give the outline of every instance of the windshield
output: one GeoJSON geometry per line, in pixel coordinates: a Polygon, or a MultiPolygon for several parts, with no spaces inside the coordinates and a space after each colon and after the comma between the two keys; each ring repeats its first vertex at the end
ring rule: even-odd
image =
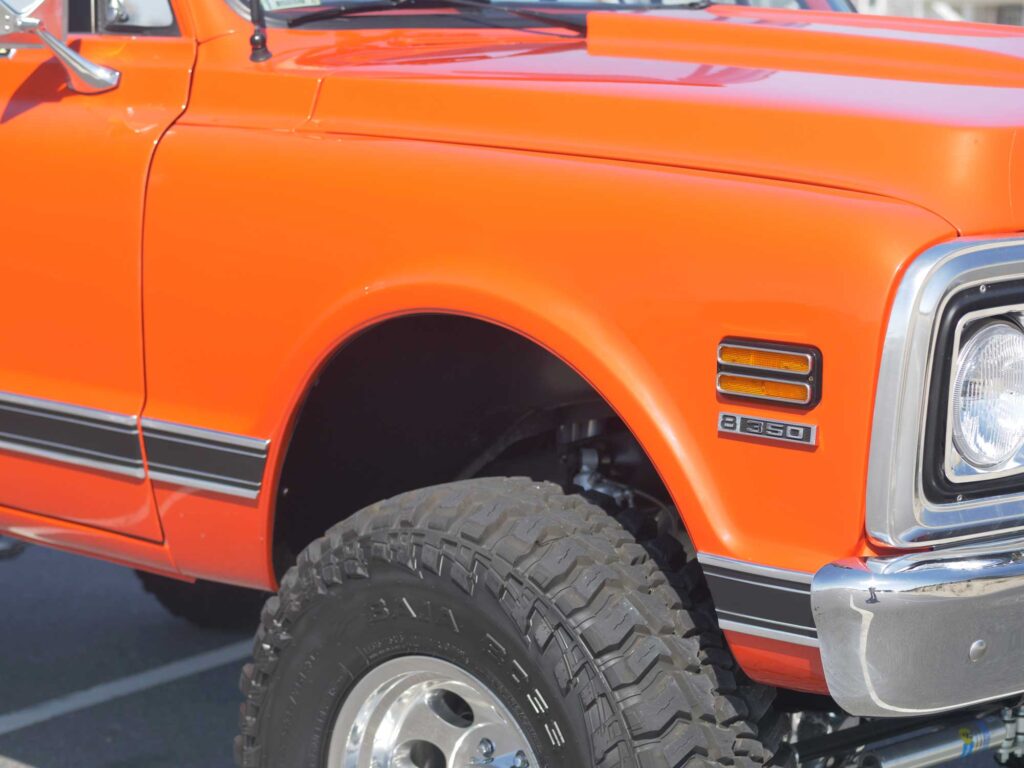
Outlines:
{"type": "MultiPolygon", "coordinates": [[[[344,28],[371,23],[374,28],[389,25],[384,15],[397,24],[397,16],[440,15],[454,23],[459,16],[457,4],[446,5],[444,0],[261,0],[271,26],[300,26],[294,23],[301,18],[301,26],[344,28]]],[[[588,11],[629,10],[647,9],[656,10],[691,10],[712,5],[708,0],[474,0],[486,12],[500,12],[502,8],[513,10],[536,11],[531,22],[529,18],[519,19],[524,26],[544,26],[542,13],[583,20],[588,11]]],[[[856,11],[849,0],[715,0],[714,4],[761,8],[852,12],[856,11]]],[[[248,16],[248,0],[227,0],[241,15],[248,16]]]]}
{"type": "MultiPolygon", "coordinates": [[[[654,9],[667,9],[693,6],[693,0],[667,0],[655,2],[648,0],[493,0],[494,4],[510,4],[518,6],[544,8],[588,9],[597,8],[605,10],[647,8],[654,9]]],[[[714,4],[733,5],[762,8],[854,11],[849,2],[830,0],[715,0],[714,4]]],[[[271,12],[281,10],[317,8],[341,4],[348,6],[373,0],[263,0],[264,8],[271,12]]]]}

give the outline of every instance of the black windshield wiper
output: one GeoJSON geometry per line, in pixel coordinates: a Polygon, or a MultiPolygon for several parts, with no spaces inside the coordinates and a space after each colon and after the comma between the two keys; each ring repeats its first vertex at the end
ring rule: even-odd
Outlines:
{"type": "Polygon", "coordinates": [[[703,10],[708,8],[714,4],[714,0],[690,0],[687,2],[675,2],[653,6],[652,9],[660,11],[685,10],[689,11],[698,10],[703,10]]]}
{"type": "Polygon", "coordinates": [[[287,27],[296,27],[317,22],[361,14],[408,8],[457,8],[492,9],[522,18],[546,24],[550,26],[569,29],[584,35],[587,30],[586,24],[555,15],[538,11],[533,11],[494,4],[488,0],[366,0],[355,4],[334,6],[307,13],[288,19],[287,27]]]}
{"type": "Polygon", "coordinates": [[[286,23],[288,27],[296,27],[327,20],[365,13],[369,13],[392,10],[400,7],[414,4],[420,7],[443,7],[443,4],[430,0],[415,3],[405,2],[401,0],[364,1],[354,5],[335,5],[299,15],[288,19],[286,23]]]}

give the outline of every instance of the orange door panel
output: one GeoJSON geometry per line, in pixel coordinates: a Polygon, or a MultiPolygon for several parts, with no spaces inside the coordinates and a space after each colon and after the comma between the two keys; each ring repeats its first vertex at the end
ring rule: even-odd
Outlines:
{"type": "Polygon", "coordinates": [[[23,49],[0,61],[0,147],[17,148],[17,153],[4,153],[5,184],[0,193],[5,248],[0,263],[0,505],[152,539],[163,538],[149,487],[145,479],[137,420],[145,399],[141,307],[141,248],[144,194],[154,146],[186,104],[195,44],[185,38],[135,38],[99,35],[82,37],[72,44],[86,57],[122,72],[120,87],[100,95],[78,95],[67,90],[64,72],[47,49],[23,49]]]}

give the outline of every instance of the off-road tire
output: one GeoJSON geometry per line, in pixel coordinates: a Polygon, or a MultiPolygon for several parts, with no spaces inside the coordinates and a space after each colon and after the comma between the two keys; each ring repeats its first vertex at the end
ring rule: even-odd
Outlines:
{"type": "Polygon", "coordinates": [[[267,600],[255,641],[253,661],[244,667],[240,685],[244,696],[234,757],[241,768],[323,768],[333,721],[347,691],[369,668],[400,655],[443,657],[478,677],[500,696],[520,724],[543,768],[673,768],[710,765],[763,766],[783,758],[784,718],[771,709],[775,690],[750,683],[739,673],[707,606],[693,603],[690,593],[705,594],[697,566],[687,560],[670,575],[655,566],[651,554],[606,511],[551,484],[506,478],[472,480],[411,492],[371,506],[335,526],[308,547],[284,577],[279,594],[267,600]],[[541,691],[549,709],[539,714],[526,694],[541,691]]]}
{"type": "Polygon", "coordinates": [[[191,583],[164,577],[142,571],[135,571],[145,590],[151,594],[172,614],[202,628],[231,630],[251,628],[259,619],[261,609],[268,595],[264,592],[214,582],[198,581],[191,583]]]}

